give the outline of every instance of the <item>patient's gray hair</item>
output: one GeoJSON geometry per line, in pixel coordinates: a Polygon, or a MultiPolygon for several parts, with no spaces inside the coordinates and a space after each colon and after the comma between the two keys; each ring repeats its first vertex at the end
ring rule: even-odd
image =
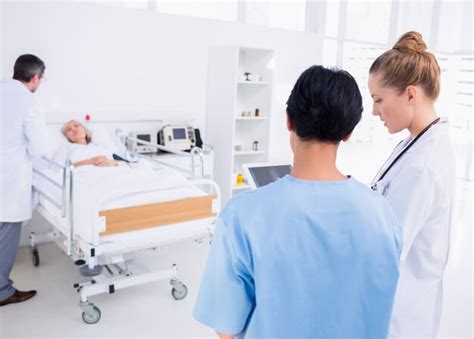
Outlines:
{"type": "Polygon", "coordinates": [[[91,142],[92,134],[90,130],[83,124],[76,120],[70,120],[64,124],[61,130],[62,134],[66,137],[67,140],[71,142],[67,136],[66,129],[68,125],[75,122],[82,126],[84,128],[86,135],[86,143],[88,144],[91,142]]]}

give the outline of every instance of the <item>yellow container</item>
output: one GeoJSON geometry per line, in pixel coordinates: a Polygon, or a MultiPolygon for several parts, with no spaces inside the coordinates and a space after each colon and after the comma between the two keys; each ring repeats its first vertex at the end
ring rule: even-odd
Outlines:
{"type": "Polygon", "coordinates": [[[243,175],[239,173],[237,176],[236,182],[237,180],[237,185],[241,185],[244,184],[244,179],[243,175]]]}

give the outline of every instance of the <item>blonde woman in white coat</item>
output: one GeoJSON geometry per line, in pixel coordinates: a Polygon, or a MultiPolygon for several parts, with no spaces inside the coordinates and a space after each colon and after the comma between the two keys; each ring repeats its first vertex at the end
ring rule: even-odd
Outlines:
{"type": "Polygon", "coordinates": [[[390,133],[408,130],[410,136],[398,145],[374,179],[373,188],[385,196],[401,222],[404,235],[404,244],[401,256],[400,278],[395,299],[389,335],[395,338],[419,337],[428,338],[436,337],[439,325],[442,308],[443,286],[443,276],[448,257],[450,233],[451,215],[455,183],[454,156],[450,141],[447,121],[439,118],[434,107],[434,102],[438,97],[440,89],[440,69],[434,56],[428,52],[420,34],[416,32],[408,32],[402,36],[392,49],[384,53],[375,60],[370,69],[369,88],[373,101],[373,114],[379,116],[390,133]]]}

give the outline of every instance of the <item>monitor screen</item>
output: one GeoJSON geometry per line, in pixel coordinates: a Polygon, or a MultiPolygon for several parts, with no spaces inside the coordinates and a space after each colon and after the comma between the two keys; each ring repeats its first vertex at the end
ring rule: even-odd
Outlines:
{"type": "Polygon", "coordinates": [[[184,128],[173,128],[173,139],[178,140],[186,139],[186,129],[184,128]]]}
{"type": "Polygon", "coordinates": [[[278,180],[291,172],[292,166],[290,165],[271,165],[273,166],[255,167],[249,167],[249,171],[255,184],[257,188],[271,183],[278,180]]]}
{"type": "MultiPolygon", "coordinates": [[[[136,138],[147,142],[151,142],[151,135],[149,134],[138,134],[136,138]]],[[[139,145],[143,145],[143,144],[138,142],[137,144],[139,145]]]]}

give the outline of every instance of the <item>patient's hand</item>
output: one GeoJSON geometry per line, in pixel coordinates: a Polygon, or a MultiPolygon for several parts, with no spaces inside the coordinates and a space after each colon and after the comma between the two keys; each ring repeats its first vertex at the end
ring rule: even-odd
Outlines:
{"type": "Polygon", "coordinates": [[[100,162],[94,166],[104,167],[107,167],[118,166],[118,161],[114,160],[110,160],[106,159],[105,161],[100,162]]]}
{"type": "Polygon", "coordinates": [[[96,156],[89,159],[90,163],[91,164],[96,166],[100,166],[100,165],[109,161],[106,156],[96,156]]]}
{"type": "Polygon", "coordinates": [[[91,165],[95,166],[104,167],[118,166],[118,162],[114,160],[110,160],[105,156],[98,156],[85,160],[74,163],[74,166],[77,167],[87,165],[91,165]]]}

